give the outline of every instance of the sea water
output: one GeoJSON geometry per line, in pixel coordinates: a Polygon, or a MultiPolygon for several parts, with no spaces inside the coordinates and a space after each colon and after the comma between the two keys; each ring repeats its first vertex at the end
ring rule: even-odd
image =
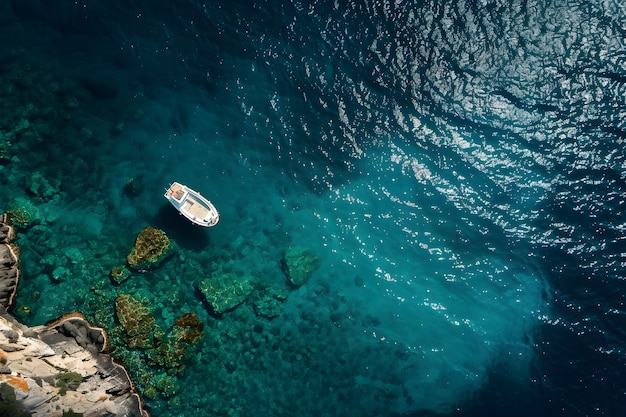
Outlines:
{"type": "Polygon", "coordinates": [[[256,415],[369,416],[409,414],[498,415],[621,415],[624,410],[624,221],[625,11],[621,2],[375,1],[353,2],[203,2],[181,0],[166,2],[4,2],[1,13],[4,74],[2,132],[11,137],[10,162],[2,166],[3,205],[28,204],[38,220],[18,232],[23,266],[16,312],[29,325],[41,324],[75,309],[96,320],[114,309],[97,303],[100,292],[136,293],[150,299],[158,320],[166,328],[180,312],[193,311],[206,323],[205,336],[180,375],[176,394],[146,400],[154,416],[256,415]],[[256,278],[258,285],[285,286],[283,255],[292,247],[305,247],[321,259],[320,267],[302,287],[291,288],[281,316],[270,320],[258,317],[247,303],[217,318],[208,312],[195,286],[217,268],[256,278]],[[123,262],[138,232],[148,224],[163,229],[179,248],[177,257],[116,287],[106,277],[111,267],[123,262]],[[194,228],[181,220],[161,195],[171,181],[183,182],[207,195],[221,211],[220,225],[208,230],[194,228]]]}

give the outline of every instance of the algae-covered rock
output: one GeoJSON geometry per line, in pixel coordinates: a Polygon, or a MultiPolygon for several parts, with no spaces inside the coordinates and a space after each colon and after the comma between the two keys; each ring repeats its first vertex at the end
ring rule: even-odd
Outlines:
{"type": "Polygon", "coordinates": [[[176,319],[173,328],[154,350],[150,351],[150,358],[156,364],[170,368],[181,368],[192,349],[203,335],[204,323],[200,321],[195,313],[186,313],[176,319]]]}
{"type": "Polygon", "coordinates": [[[180,388],[179,384],[176,378],[168,375],[158,375],[151,381],[153,385],[164,397],[169,398],[175,395],[179,392],[180,388]]]}
{"type": "Polygon", "coordinates": [[[21,228],[27,228],[41,222],[41,214],[39,209],[29,200],[24,198],[19,197],[12,200],[7,204],[6,211],[10,223],[16,227],[21,228]]]}
{"type": "Polygon", "coordinates": [[[155,319],[151,314],[151,310],[141,301],[128,294],[121,294],[117,296],[115,303],[115,312],[125,335],[124,342],[130,347],[137,347],[150,348],[154,346],[154,331],[156,330],[155,319]]]}
{"type": "Polygon", "coordinates": [[[175,320],[173,334],[177,341],[186,343],[193,346],[203,335],[204,323],[199,320],[196,314],[192,313],[185,313],[175,320]]]}
{"type": "Polygon", "coordinates": [[[272,287],[268,287],[263,290],[256,292],[252,300],[252,305],[257,316],[268,318],[274,318],[279,316],[282,312],[284,308],[284,305],[289,293],[287,289],[272,287]]]}
{"type": "Polygon", "coordinates": [[[113,268],[112,268],[109,275],[112,280],[116,283],[119,284],[123,282],[130,277],[131,273],[129,269],[124,266],[118,266],[113,268]]]}
{"type": "Polygon", "coordinates": [[[319,268],[320,264],[320,259],[307,249],[299,247],[295,247],[288,250],[284,257],[284,267],[287,278],[290,283],[295,286],[301,286],[309,279],[313,272],[319,268]]]}
{"type": "Polygon", "coordinates": [[[148,226],[139,233],[130,254],[127,257],[127,261],[132,268],[139,269],[144,269],[156,266],[167,256],[170,245],[170,240],[163,231],[150,226],[148,226]]]}
{"type": "Polygon", "coordinates": [[[253,291],[252,278],[248,276],[240,277],[232,273],[223,273],[223,274],[201,281],[199,285],[199,289],[215,312],[222,313],[237,306],[245,301],[246,299],[253,291]]]}

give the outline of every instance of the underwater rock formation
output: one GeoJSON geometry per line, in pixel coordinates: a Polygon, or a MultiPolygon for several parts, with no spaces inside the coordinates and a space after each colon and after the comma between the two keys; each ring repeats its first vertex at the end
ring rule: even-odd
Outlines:
{"type": "Polygon", "coordinates": [[[11,160],[11,153],[10,151],[11,145],[8,141],[7,142],[3,136],[4,136],[1,131],[0,134],[0,165],[7,165],[11,160]]]}
{"type": "Polygon", "coordinates": [[[283,311],[285,302],[290,292],[283,288],[269,287],[254,293],[251,303],[257,316],[259,316],[271,319],[279,316],[283,311]]]}
{"type": "Polygon", "coordinates": [[[150,359],[157,364],[172,369],[177,369],[182,367],[187,357],[203,335],[204,331],[204,323],[199,320],[196,314],[192,313],[185,313],[176,319],[173,328],[158,345],[155,349],[149,352],[150,359]]]}
{"type": "Polygon", "coordinates": [[[153,332],[157,329],[154,318],[145,303],[127,294],[121,294],[117,296],[115,303],[115,311],[125,336],[124,340],[128,347],[137,347],[150,348],[154,346],[154,336],[153,332]]]}
{"type": "Polygon", "coordinates": [[[148,412],[144,410],[139,396],[135,393],[129,377],[124,368],[114,363],[109,355],[102,352],[107,343],[106,335],[102,329],[91,327],[84,318],[76,315],[67,316],[50,325],[29,328],[20,324],[0,306],[0,361],[3,365],[0,371],[0,386],[2,390],[2,402],[13,411],[27,415],[41,415],[48,416],[75,413],[97,417],[116,415],[134,417],[149,417],[148,412]]]}
{"type": "MultiPolygon", "coordinates": [[[[28,189],[32,195],[39,197],[45,200],[48,200],[59,193],[58,184],[52,185],[49,179],[45,177],[39,172],[35,172],[31,177],[29,187],[28,189]]],[[[58,183],[59,181],[55,181],[58,183]]]]}
{"type": "Polygon", "coordinates": [[[147,225],[138,235],[134,245],[130,253],[127,257],[128,264],[135,269],[145,269],[153,267],[157,265],[167,256],[170,245],[170,240],[163,231],[147,225]]]}
{"type": "Polygon", "coordinates": [[[41,214],[38,208],[29,200],[20,197],[12,200],[7,203],[5,216],[6,216],[4,223],[8,222],[13,226],[17,228],[28,228],[41,222],[41,214]]]}
{"type": "Polygon", "coordinates": [[[240,277],[232,273],[223,273],[216,276],[201,281],[198,288],[203,295],[210,306],[217,313],[222,313],[235,307],[244,302],[254,289],[251,282],[252,278],[248,276],[240,277]]]}
{"type": "Polygon", "coordinates": [[[297,287],[301,286],[309,279],[313,272],[319,268],[320,264],[319,258],[313,254],[308,249],[297,247],[288,250],[284,257],[283,263],[286,276],[290,284],[297,287]]]}
{"type": "MultiPolygon", "coordinates": [[[[115,352],[117,359],[121,360],[130,373],[137,378],[137,387],[144,398],[151,399],[159,398],[164,399],[170,399],[181,391],[178,376],[185,368],[185,364],[195,350],[204,333],[204,324],[194,313],[188,312],[178,317],[170,328],[165,331],[153,323],[153,318],[142,314],[135,320],[145,324],[132,327],[138,329],[143,328],[137,338],[128,338],[123,328],[119,327],[112,332],[112,342],[116,347],[115,352]],[[120,336],[125,339],[123,345],[117,340],[120,336]]],[[[131,301],[128,306],[134,305],[131,301]]],[[[144,309],[143,304],[140,309],[144,309]]]]}
{"type": "Polygon", "coordinates": [[[17,247],[14,243],[14,231],[11,225],[8,224],[6,213],[0,217],[0,305],[7,309],[9,309],[13,303],[16,293],[17,286],[19,279],[19,263],[18,256],[19,252],[17,247]]]}
{"type": "Polygon", "coordinates": [[[112,268],[109,274],[110,277],[115,283],[120,284],[130,277],[132,273],[129,269],[124,266],[118,266],[112,268]]]}

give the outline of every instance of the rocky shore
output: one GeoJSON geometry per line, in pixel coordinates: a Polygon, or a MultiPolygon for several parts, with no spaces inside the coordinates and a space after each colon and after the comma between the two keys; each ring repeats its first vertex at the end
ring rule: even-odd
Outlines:
{"type": "Polygon", "coordinates": [[[30,328],[20,323],[9,313],[15,294],[19,277],[19,252],[13,242],[13,230],[3,214],[0,221],[0,416],[75,416],[80,415],[92,417],[109,416],[149,417],[125,369],[105,353],[108,346],[107,336],[105,330],[91,326],[80,314],[69,314],[48,325],[30,328]]]}
{"type": "Polygon", "coordinates": [[[16,294],[17,285],[19,280],[19,263],[17,246],[13,245],[14,235],[14,230],[7,222],[7,215],[3,213],[0,219],[0,304],[6,308],[12,304],[16,294]]]}

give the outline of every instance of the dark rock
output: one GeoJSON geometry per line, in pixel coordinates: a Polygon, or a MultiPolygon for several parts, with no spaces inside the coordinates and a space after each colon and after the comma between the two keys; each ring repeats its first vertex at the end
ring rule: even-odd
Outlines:
{"type": "Polygon", "coordinates": [[[320,259],[307,249],[298,247],[296,247],[288,250],[283,259],[283,267],[289,283],[294,287],[298,287],[304,284],[309,278],[320,266],[320,259]]]}
{"type": "Polygon", "coordinates": [[[7,309],[11,307],[15,298],[19,277],[19,261],[18,256],[19,252],[14,242],[14,232],[12,227],[8,222],[6,213],[0,217],[0,305],[7,309]]]}

